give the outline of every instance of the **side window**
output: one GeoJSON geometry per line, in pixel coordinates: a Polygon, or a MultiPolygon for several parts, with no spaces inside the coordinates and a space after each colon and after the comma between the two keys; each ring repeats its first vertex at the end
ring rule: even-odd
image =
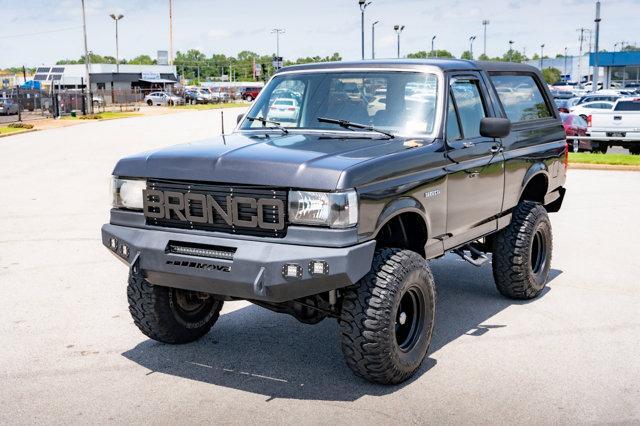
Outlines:
{"type": "Polygon", "coordinates": [[[544,118],[552,117],[551,109],[546,103],[541,91],[533,77],[529,75],[492,75],[491,78],[507,116],[513,122],[519,122],[544,118]]]}
{"type": "Polygon", "coordinates": [[[486,117],[486,113],[480,92],[479,81],[474,79],[457,79],[451,85],[451,92],[456,106],[462,129],[463,137],[466,139],[480,137],[480,123],[482,118],[486,117]]]}
{"type": "Polygon", "coordinates": [[[446,136],[446,141],[451,142],[462,139],[457,114],[452,100],[453,96],[451,95],[448,102],[447,121],[446,136]]]}

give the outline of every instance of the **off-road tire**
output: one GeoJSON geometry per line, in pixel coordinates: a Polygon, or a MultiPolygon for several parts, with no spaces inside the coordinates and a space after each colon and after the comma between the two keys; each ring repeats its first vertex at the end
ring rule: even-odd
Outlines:
{"type": "Polygon", "coordinates": [[[202,301],[202,307],[189,314],[184,311],[177,300],[178,296],[185,297],[185,295],[194,296],[196,293],[162,286],[156,286],[149,283],[141,276],[130,273],[127,292],[130,312],[135,324],[141,332],[152,339],[165,343],[176,344],[188,343],[197,340],[208,332],[219,317],[223,302],[210,296],[202,301]]]}
{"type": "Polygon", "coordinates": [[[495,283],[498,290],[504,297],[523,300],[535,298],[542,292],[546,284],[550,269],[552,254],[552,232],[551,225],[547,212],[543,206],[536,203],[526,201],[520,203],[514,211],[510,224],[493,238],[493,251],[492,266],[495,283]]]}
{"type": "Polygon", "coordinates": [[[417,371],[426,355],[431,340],[435,316],[435,288],[433,276],[427,262],[417,253],[407,250],[386,248],[376,250],[370,271],[354,286],[347,289],[343,296],[340,323],[342,350],[348,365],[356,375],[375,383],[386,384],[395,384],[405,381],[417,371]],[[403,311],[410,311],[406,306],[415,306],[416,322],[410,315],[405,313],[405,323],[400,320],[403,311]],[[409,305],[405,304],[408,297],[409,305]],[[412,299],[418,302],[412,304],[412,299]],[[402,338],[406,333],[408,338],[402,338]]]}

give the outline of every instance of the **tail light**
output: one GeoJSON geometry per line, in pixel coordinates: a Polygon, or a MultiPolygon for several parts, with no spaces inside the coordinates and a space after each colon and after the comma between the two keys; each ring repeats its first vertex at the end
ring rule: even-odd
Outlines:
{"type": "Polygon", "coordinates": [[[291,107],[287,108],[287,110],[291,111],[295,111],[295,107],[291,107]]]}
{"type": "Polygon", "coordinates": [[[569,157],[569,142],[567,141],[565,145],[563,164],[566,171],[568,167],[569,157]]]}
{"type": "Polygon", "coordinates": [[[591,127],[592,125],[592,115],[588,115],[587,118],[587,127],[591,127]]]}

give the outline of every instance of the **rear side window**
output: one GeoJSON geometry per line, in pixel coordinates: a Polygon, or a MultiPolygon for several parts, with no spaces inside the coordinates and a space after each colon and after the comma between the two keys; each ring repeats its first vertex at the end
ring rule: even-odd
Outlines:
{"type": "Polygon", "coordinates": [[[619,101],[615,108],[615,111],[640,111],[640,99],[635,100],[634,98],[634,100],[624,101],[619,101]]]}
{"type": "Polygon", "coordinates": [[[532,76],[528,75],[492,75],[491,78],[507,116],[513,122],[520,122],[545,118],[552,117],[551,110],[545,101],[541,91],[532,76]]]}

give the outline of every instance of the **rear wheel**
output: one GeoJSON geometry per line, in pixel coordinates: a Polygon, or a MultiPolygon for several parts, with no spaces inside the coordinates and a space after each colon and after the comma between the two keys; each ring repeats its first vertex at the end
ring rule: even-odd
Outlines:
{"type": "Polygon", "coordinates": [[[342,348],[347,364],[355,374],[372,382],[384,384],[395,384],[404,381],[416,372],[426,355],[431,339],[435,316],[435,290],[433,277],[427,262],[418,254],[409,250],[391,249],[381,249],[376,251],[370,272],[354,286],[346,290],[343,298],[340,325],[342,340],[342,348]]]}
{"type": "Polygon", "coordinates": [[[640,146],[632,146],[628,148],[630,153],[633,155],[640,155],[640,146]]]}
{"type": "Polygon", "coordinates": [[[499,292],[506,297],[514,299],[531,299],[537,297],[545,287],[550,269],[552,253],[552,238],[551,225],[547,212],[542,205],[526,201],[519,204],[513,213],[511,223],[504,229],[496,234],[493,240],[493,258],[492,263],[494,279],[499,292]]]}
{"type": "Polygon", "coordinates": [[[148,100],[147,103],[148,106],[152,106],[153,104],[152,100],[148,100]]]}
{"type": "Polygon", "coordinates": [[[245,98],[246,101],[251,102],[253,101],[253,97],[251,95],[247,95],[245,98]]]}
{"type": "Polygon", "coordinates": [[[215,299],[209,294],[167,287],[156,286],[149,283],[142,277],[130,274],[127,292],[130,312],[136,325],[143,334],[155,340],[166,343],[176,344],[192,342],[206,334],[217,320],[223,305],[222,301],[215,299]]]}

